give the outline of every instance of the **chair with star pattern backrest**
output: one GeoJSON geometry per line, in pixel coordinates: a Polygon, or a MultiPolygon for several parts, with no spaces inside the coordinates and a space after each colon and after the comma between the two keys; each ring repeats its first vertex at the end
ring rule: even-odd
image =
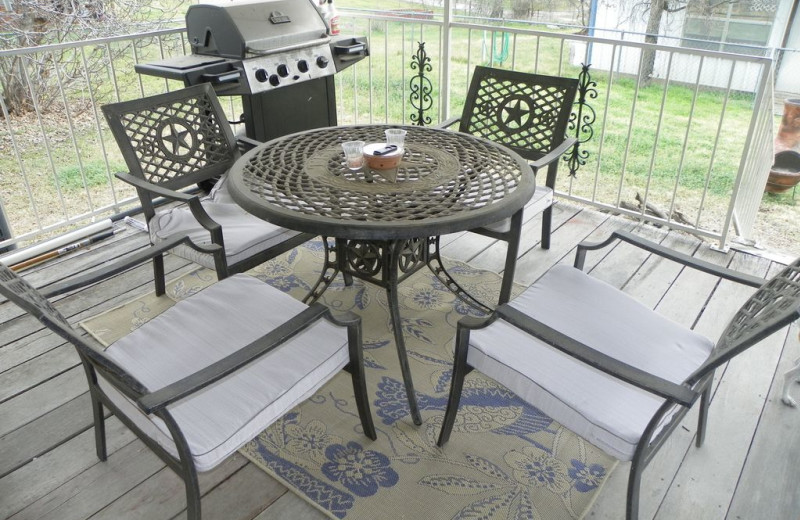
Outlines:
{"type": "Polygon", "coordinates": [[[48,329],[73,345],[84,367],[93,412],[96,456],[103,462],[107,456],[104,410],[109,410],[184,481],[188,520],[201,520],[201,493],[197,475],[219,466],[240,448],[317,391],[344,368],[350,372],[355,403],[341,403],[358,416],[364,436],[377,439],[365,383],[361,319],[351,313],[333,315],[327,307],[319,303],[307,306],[280,290],[246,274],[235,274],[188,296],[105,348],[74,328],[46,297],[67,293],[71,301],[82,301],[86,294],[74,292],[128,270],[178,245],[210,253],[220,248],[216,245],[198,246],[184,236],[174,237],[48,287],[43,294],[0,262],[0,293],[44,324],[48,329]]]}
{"type": "MultiPolygon", "coordinates": [[[[553,195],[556,180],[559,158],[575,144],[576,139],[565,136],[578,86],[578,80],[574,78],[558,77],[478,66],[473,74],[462,115],[442,123],[441,127],[449,127],[459,122],[458,131],[483,137],[508,147],[528,161],[537,177],[536,191],[524,211],[530,215],[542,213],[541,247],[545,249],[550,247],[553,195]],[[544,179],[539,178],[538,171],[546,167],[547,171],[544,179]]],[[[520,212],[513,217],[470,231],[507,242],[508,246],[500,304],[509,300],[519,243],[519,228],[524,214],[520,212]]]]}
{"type": "MultiPolygon", "coordinates": [[[[235,138],[221,106],[212,88],[207,83],[151,97],[104,105],[102,109],[129,170],[115,175],[136,188],[148,227],[151,240],[154,244],[174,236],[187,234],[195,244],[213,243],[221,246],[223,253],[212,256],[181,245],[173,253],[216,271],[219,278],[245,271],[299,245],[314,236],[273,225],[247,213],[233,201],[227,190],[227,171],[240,156],[240,145],[253,144],[242,138],[235,138]],[[185,191],[196,184],[214,185],[207,197],[185,191]],[[157,209],[157,198],[184,203],[165,209],[157,209]]],[[[162,256],[153,260],[157,295],[164,292],[164,269],[162,256]]]]}
{"type": "Polygon", "coordinates": [[[444,446],[453,431],[469,429],[455,420],[465,377],[473,368],[501,383],[537,409],[618,460],[630,461],[625,518],[633,520],[638,516],[642,472],[674,431],[679,430],[683,419],[695,403],[699,403],[696,444],[699,448],[704,441],[715,370],[767,337],[800,318],[800,257],[768,281],[734,271],[676,251],[627,232],[617,231],[601,243],[580,243],[574,266],[555,265],[520,295],[502,306],[489,318],[462,318],[457,326],[455,359],[450,395],[437,445],[444,446]],[[716,342],[640,303],[628,294],[582,271],[586,252],[599,249],[622,241],[683,265],[720,278],[758,288],[733,317],[716,342]]]}

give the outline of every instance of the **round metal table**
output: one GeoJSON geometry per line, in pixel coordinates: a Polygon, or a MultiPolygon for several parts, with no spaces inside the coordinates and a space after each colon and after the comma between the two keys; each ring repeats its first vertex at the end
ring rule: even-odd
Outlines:
{"type": "MultiPolygon", "coordinates": [[[[336,238],[333,247],[326,240],[326,264],[307,300],[317,300],[340,271],[349,285],[353,276],[383,286],[387,292],[395,339],[413,420],[421,425],[401,329],[396,285],[426,265],[459,297],[483,310],[489,309],[462,290],[444,268],[439,253],[439,235],[481,227],[510,217],[518,239],[523,207],[536,190],[534,176],[527,162],[511,150],[482,138],[443,129],[407,126],[403,158],[397,168],[380,171],[367,168],[351,171],[346,166],[341,144],[346,141],[384,142],[384,130],[399,125],[360,125],[315,129],[278,138],[258,146],[241,157],[229,172],[230,191],[235,201],[253,215],[286,228],[336,238]]],[[[513,267],[504,272],[501,295],[507,302],[513,280],[513,267]]]]}

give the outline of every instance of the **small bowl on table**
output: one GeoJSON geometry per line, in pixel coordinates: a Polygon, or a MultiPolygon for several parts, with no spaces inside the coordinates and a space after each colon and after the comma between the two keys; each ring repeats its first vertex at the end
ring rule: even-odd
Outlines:
{"type": "Polygon", "coordinates": [[[383,170],[396,168],[402,159],[403,149],[392,145],[387,146],[387,143],[371,143],[363,147],[363,155],[368,167],[377,170],[383,170]],[[394,146],[393,150],[386,149],[394,146]]]}

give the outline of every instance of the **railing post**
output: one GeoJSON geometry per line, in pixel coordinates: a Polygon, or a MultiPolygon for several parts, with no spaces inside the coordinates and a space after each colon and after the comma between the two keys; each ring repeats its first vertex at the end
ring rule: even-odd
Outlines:
{"type": "MultiPolygon", "coordinates": [[[[12,235],[10,227],[6,217],[3,205],[2,200],[0,200],[0,244],[4,241],[12,238],[12,235]]],[[[11,244],[0,247],[0,254],[5,253],[12,250],[16,248],[16,244],[12,243],[11,244]]]]}
{"type": "Polygon", "coordinates": [[[441,41],[442,41],[441,55],[440,98],[440,107],[439,112],[441,121],[447,120],[449,116],[450,78],[451,33],[452,11],[452,4],[451,0],[444,0],[443,10],[444,9],[441,41]]]}

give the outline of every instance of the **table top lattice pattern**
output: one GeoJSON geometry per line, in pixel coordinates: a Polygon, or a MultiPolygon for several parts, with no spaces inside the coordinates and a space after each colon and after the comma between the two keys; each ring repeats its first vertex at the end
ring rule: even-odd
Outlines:
{"type": "MultiPolygon", "coordinates": [[[[325,128],[277,139],[250,152],[235,165],[232,174],[234,190],[244,194],[236,200],[251,212],[278,224],[303,230],[324,233],[326,226],[336,223],[349,226],[353,229],[377,227],[396,230],[392,237],[413,236],[413,232],[400,229],[418,228],[422,237],[428,233],[424,226],[451,221],[480,221],[485,224],[512,214],[510,207],[521,208],[533,192],[533,177],[527,164],[517,155],[484,139],[460,133],[421,127],[408,127],[403,158],[396,169],[381,171],[363,168],[354,172],[346,168],[341,143],[350,140],[362,140],[366,142],[383,142],[386,125],[325,128]],[[491,216],[506,209],[508,214],[491,216]],[[322,227],[314,228],[313,222],[322,223],[322,227]]],[[[365,238],[353,230],[352,237],[365,238]]]]}

